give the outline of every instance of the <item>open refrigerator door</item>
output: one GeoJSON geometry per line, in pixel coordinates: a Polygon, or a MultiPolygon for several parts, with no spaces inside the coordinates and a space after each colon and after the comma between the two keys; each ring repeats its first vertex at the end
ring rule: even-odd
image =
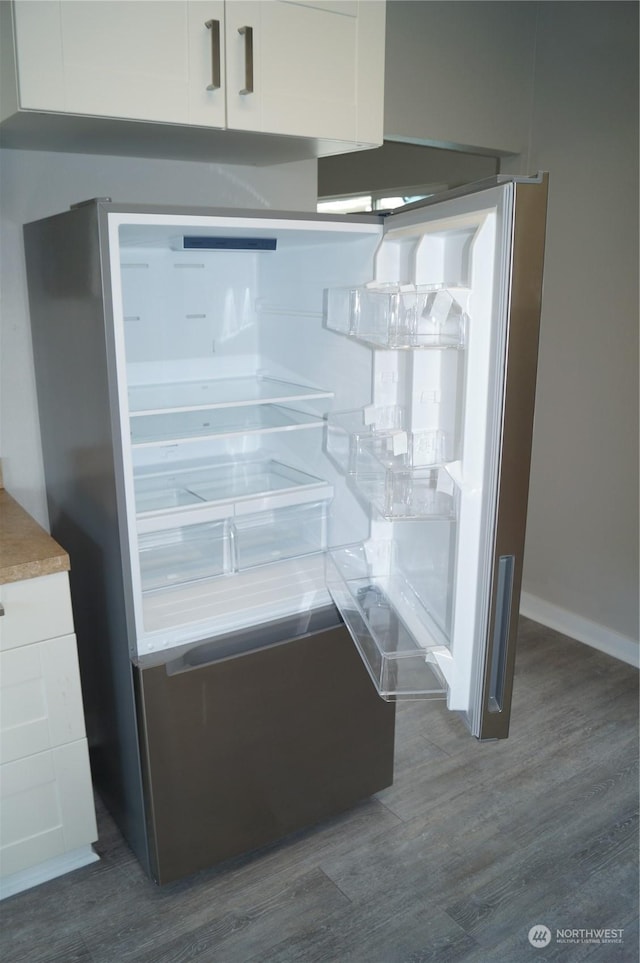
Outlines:
{"type": "Polygon", "coordinates": [[[328,291],[327,324],[342,335],[373,346],[373,404],[361,410],[328,415],[327,449],[361,499],[370,506],[372,525],[367,542],[330,551],[327,570],[329,588],[381,696],[390,699],[446,696],[448,708],[463,712],[473,735],[490,737],[507,735],[527,486],[540,295],[544,211],[535,226],[533,263],[528,281],[533,298],[525,315],[529,372],[519,384],[507,376],[523,361],[513,357],[521,331],[512,336],[512,327],[523,321],[512,311],[522,278],[514,278],[516,226],[516,183],[510,182],[391,214],[386,221],[384,238],[377,253],[375,278],[363,286],[328,291]],[[514,488],[503,473],[505,421],[516,392],[520,392],[522,437],[516,441],[525,472],[514,488]],[[499,522],[512,515],[505,548],[497,555],[497,547],[508,526],[499,522]]]}
{"type": "Polygon", "coordinates": [[[440,698],[465,715],[473,733],[479,735],[488,659],[501,686],[509,674],[505,654],[511,623],[494,659],[489,640],[495,622],[503,625],[517,579],[512,563],[496,560],[512,313],[516,184],[509,180],[389,216],[347,220],[338,217],[108,212],[113,351],[114,432],[120,436],[121,522],[131,575],[129,591],[134,657],[196,644],[242,629],[255,629],[286,617],[301,619],[335,603],[382,698],[440,698]],[[494,597],[501,578],[503,602],[494,597]]]}

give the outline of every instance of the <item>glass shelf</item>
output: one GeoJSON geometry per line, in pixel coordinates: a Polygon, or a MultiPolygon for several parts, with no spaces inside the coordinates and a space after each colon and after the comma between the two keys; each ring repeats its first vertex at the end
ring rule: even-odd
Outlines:
{"type": "Polygon", "coordinates": [[[264,433],[277,431],[322,428],[325,422],[322,417],[308,414],[291,409],[270,404],[224,408],[203,411],[199,410],[153,414],[131,420],[131,440],[134,447],[163,445],[231,435],[245,435],[249,433],[264,433]]]}
{"type": "Polygon", "coordinates": [[[463,348],[467,317],[458,299],[460,289],[453,289],[440,285],[422,285],[373,284],[352,288],[327,288],[327,327],[377,347],[396,349],[431,348],[463,348]]]}
{"type": "Polygon", "coordinates": [[[139,523],[172,514],[184,509],[184,514],[197,514],[198,507],[210,505],[225,505],[227,517],[257,511],[283,501],[299,503],[332,498],[332,487],[320,479],[271,459],[244,458],[240,456],[232,462],[190,462],[179,470],[158,472],[156,467],[138,473],[134,480],[137,518],[139,523]]]}
{"type": "Polygon", "coordinates": [[[379,694],[386,699],[444,697],[446,690],[446,680],[439,663],[448,661],[447,640],[411,588],[400,576],[376,576],[366,557],[364,546],[360,545],[332,551],[327,555],[326,574],[327,587],[355,642],[379,694]]]}
{"type": "Polygon", "coordinates": [[[334,393],[264,377],[242,377],[238,378],[129,386],[129,410],[131,417],[146,416],[172,411],[198,411],[210,409],[331,398],[334,393]]]}

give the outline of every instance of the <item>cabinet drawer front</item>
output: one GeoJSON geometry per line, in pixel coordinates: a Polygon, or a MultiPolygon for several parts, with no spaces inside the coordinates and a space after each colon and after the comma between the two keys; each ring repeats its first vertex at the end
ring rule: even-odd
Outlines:
{"type": "Polygon", "coordinates": [[[2,876],[7,876],[95,841],[97,836],[86,740],[80,741],[18,761],[0,766],[1,805],[0,816],[0,867],[2,876]]]}
{"type": "Polygon", "coordinates": [[[74,630],[68,576],[66,572],[49,575],[7,584],[0,586],[0,601],[4,610],[4,615],[0,617],[0,650],[6,650],[60,636],[72,634],[74,630]]]}
{"type": "Polygon", "coordinates": [[[0,653],[0,763],[8,762],[83,738],[85,734],[75,636],[69,635],[45,642],[17,648],[0,653]]]}

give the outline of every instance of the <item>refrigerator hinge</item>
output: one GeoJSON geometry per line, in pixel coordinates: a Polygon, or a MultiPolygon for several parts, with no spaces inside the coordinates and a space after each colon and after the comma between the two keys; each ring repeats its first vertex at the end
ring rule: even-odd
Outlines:
{"type": "Polygon", "coordinates": [[[82,207],[100,203],[111,203],[113,198],[107,197],[94,197],[78,202],[74,203],[70,205],[70,210],[74,210],[82,207]]]}

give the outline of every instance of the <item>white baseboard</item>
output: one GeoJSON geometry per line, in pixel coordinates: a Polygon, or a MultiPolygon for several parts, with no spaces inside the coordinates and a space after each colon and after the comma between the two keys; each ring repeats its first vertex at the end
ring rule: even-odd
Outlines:
{"type": "Polygon", "coordinates": [[[91,846],[86,846],[49,859],[35,866],[4,877],[0,881],[0,900],[8,897],[94,862],[100,859],[91,846]]]}
{"type": "Polygon", "coordinates": [[[640,646],[638,641],[569,611],[561,607],[545,601],[527,592],[521,592],[520,609],[521,614],[568,636],[593,647],[635,667],[640,667],[640,646]]]}

